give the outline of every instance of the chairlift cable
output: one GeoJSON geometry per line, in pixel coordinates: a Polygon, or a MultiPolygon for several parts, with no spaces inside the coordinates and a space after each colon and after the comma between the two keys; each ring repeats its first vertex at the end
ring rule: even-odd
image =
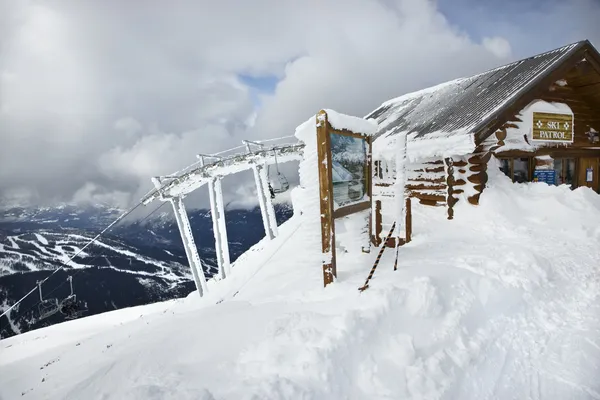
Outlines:
{"type": "MultiPolygon", "coordinates": [[[[163,207],[167,202],[163,202],[150,213],[142,219],[135,223],[139,225],[163,207]]],[[[53,289],[49,292],[48,292],[46,296],[49,296],[56,291],[62,287],[68,279],[59,284],[53,289]]],[[[42,301],[38,301],[38,302],[34,304],[23,312],[18,313],[23,315],[30,311],[34,308],[42,303],[42,301]]],[[[89,260],[90,263],[96,259],[105,256],[106,252],[101,252],[89,260]]],[[[82,268],[77,270],[70,276],[71,278],[75,276],[87,268],[82,268]]],[[[27,295],[20,300],[21,302],[27,295]]],[[[48,275],[47,279],[51,277],[48,275]]],[[[18,319],[12,320],[14,321],[19,320],[18,319]]]]}
{"type": "MultiPolygon", "coordinates": [[[[39,287],[51,277],[58,272],[63,269],[73,260],[101,236],[129,215],[143,204],[143,202],[138,202],[137,204],[122,214],[92,239],[75,254],[68,259],[63,265],[53,271],[44,279],[38,282],[38,284],[16,302],[0,314],[0,318],[7,314],[30,295],[39,287]]],[[[51,294],[64,284],[64,282],[58,286],[47,294],[47,296],[51,294]]],[[[146,218],[150,216],[166,203],[162,203],[160,207],[157,208],[150,214],[146,218]]],[[[42,302],[40,301],[27,310],[28,311],[42,302]]],[[[100,255],[99,255],[90,260],[92,261],[100,255]]],[[[82,270],[75,272],[75,275],[82,270]]]]}

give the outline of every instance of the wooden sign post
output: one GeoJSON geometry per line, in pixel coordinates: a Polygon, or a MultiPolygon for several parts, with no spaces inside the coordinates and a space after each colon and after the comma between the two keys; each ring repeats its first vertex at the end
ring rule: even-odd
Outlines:
{"type": "Polygon", "coordinates": [[[322,110],[316,116],[317,143],[320,207],[324,287],[333,282],[337,275],[335,244],[335,219],[366,210],[371,208],[372,188],[372,175],[371,138],[368,134],[353,132],[346,129],[336,129],[330,125],[326,111],[322,110]]]}

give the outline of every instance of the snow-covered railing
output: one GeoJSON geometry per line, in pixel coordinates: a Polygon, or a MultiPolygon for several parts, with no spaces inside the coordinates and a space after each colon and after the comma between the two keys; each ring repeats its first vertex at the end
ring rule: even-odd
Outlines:
{"type": "MultiPolygon", "coordinates": [[[[253,165],[264,164],[284,163],[301,159],[304,144],[296,142],[276,145],[266,144],[268,140],[261,142],[252,142],[264,144],[264,146],[251,146],[259,148],[249,152],[239,152],[227,155],[227,153],[242,148],[247,149],[246,145],[209,155],[217,159],[203,165],[201,161],[195,163],[178,172],[159,178],[161,186],[143,198],[142,203],[147,204],[158,198],[170,198],[186,195],[207,183],[209,179],[228,175],[251,169],[253,165]]],[[[272,141],[285,139],[279,138],[272,141]]]]}

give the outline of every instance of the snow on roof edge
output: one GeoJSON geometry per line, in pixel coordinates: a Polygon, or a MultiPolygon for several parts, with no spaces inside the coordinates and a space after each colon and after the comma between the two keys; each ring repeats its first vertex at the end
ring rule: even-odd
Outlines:
{"type": "Polygon", "coordinates": [[[420,138],[414,137],[419,133],[412,131],[407,131],[395,132],[392,136],[393,129],[387,132],[374,141],[373,152],[381,155],[395,153],[395,148],[394,143],[398,135],[403,134],[407,134],[407,157],[411,163],[418,160],[434,158],[441,158],[466,155],[471,154],[476,149],[474,134],[466,130],[461,129],[452,132],[449,136],[447,132],[438,131],[433,132],[426,137],[420,138]]]}

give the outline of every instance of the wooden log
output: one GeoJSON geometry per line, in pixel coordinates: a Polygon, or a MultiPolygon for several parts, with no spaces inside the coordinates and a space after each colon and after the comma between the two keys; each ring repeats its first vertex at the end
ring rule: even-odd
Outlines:
{"type": "Polygon", "coordinates": [[[333,203],[332,172],[330,167],[332,164],[331,158],[330,135],[331,128],[327,120],[327,115],[325,111],[321,110],[316,117],[317,133],[318,167],[320,190],[321,233],[322,243],[322,252],[324,255],[331,254],[331,261],[328,263],[324,262],[322,266],[324,283],[324,287],[333,282],[337,275],[336,266],[335,241],[335,224],[333,218],[333,203]]]}
{"type": "Polygon", "coordinates": [[[464,193],[464,190],[462,189],[454,189],[454,192],[452,193],[457,194],[464,193]]]}
{"type": "MultiPolygon", "coordinates": [[[[488,145],[482,143],[477,146],[473,152],[473,154],[477,155],[479,154],[483,154],[487,151],[488,145]]],[[[467,161],[471,162],[470,159],[467,161]]]]}
{"type": "Polygon", "coordinates": [[[448,219],[451,220],[453,219],[454,213],[453,207],[455,203],[453,195],[454,175],[453,160],[449,157],[444,160],[446,168],[447,180],[447,195],[446,200],[448,216],[448,219]]]}
{"type": "Polygon", "coordinates": [[[413,195],[412,197],[422,198],[435,200],[436,201],[445,201],[445,191],[441,191],[429,193],[425,192],[420,192],[418,191],[414,192],[410,191],[413,195]]]}
{"type": "Polygon", "coordinates": [[[444,167],[442,166],[440,167],[431,167],[415,169],[409,172],[417,172],[436,173],[440,173],[444,171],[444,167]]]}
{"type": "Polygon", "coordinates": [[[419,203],[425,205],[432,206],[436,206],[438,205],[438,201],[430,199],[420,198],[419,199],[419,203]]]}
{"type": "Polygon", "coordinates": [[[500,149],[503,146],[497,145],[496,146],[492,146],[488,151],[493,154],[494,154],[496,150],[500,149]]]}
{"type": "MultiPolygon", "coordinates": [[[[483,169],[476,174],[472,175],[467,178],[469,182],[474,183],[473,189],[475,189],[476,193],[468,197],[468,201],[470,204],[477,205],[479,204],[481,193],[483,192],[486,183],[488,179],[487,170],[487,163],[482,163],[483,169]]],[[[487,157],[483,156],[479,156],[478,161],[491,157],[491,151],[487,157]]]]}
{"type": "Polygon", "coordinates": [[[505,140],[507,136],[507,132],[505,128],[498,130],[495,134],[497,141],[500,142],[505,140]]]}
{"type": "Polygon", "coordinates": [[[473,189],[480,193],[484,190],[485,184],[477,184],[473,186],[473,189]]]}
{"type": "Polygon", "coordinates": [[[445,178],[441,176],[437,178],[426,178],[422,177],[414,178],[407,179],[407,182],[415,182],[419,183],[423,182],[440,183],[445,182],[445,178]]]}
{"type": "Polygon", "coordinates": [[[474,164],[469,167],[469,171],[474,172],[478,172],[482,171],[486,169],[486,164],[474,164]]]}
{"type": "Polygon", "coordinates": [[[477,154],[473,156],[468,159],[468,162],[472,164],[487,164],[487,163],[490,159],[492,154],[491,152],[487,152],[482,154],[477,154]]]}
{"type": "Polygon", "coordinates": [[[407,184],[405,188],[412,191],[425,190],[439,190],[441,191],[446,190],[447,186],[445,185],[438,185],[440,184],[432,185],[428,185],[420,184],[416,185],[412,184],[407,184]]]}
{"type": "Polygon", "coordinates": [[[468,165],[467,161],[463,160],[457,160],[459,161],[454,161],[453,165],[455,166],[453,167],[464,167],[468,165]]]}
{"type": "Polygon", "coordinates": [[[411,192],[411,197],[414,197],[419,199],[420,200],[429,200],[437,203],[438,202],[445,202],[445,196],[442,191],[440,194],[432,194],[415,192],[411,192]]]}
{"type": "Polygon", "coordinates": [[[473,205],[478,205],[481,193],[477,193],[473,195],[468,197],[468,202],[473,205]]]}
{"type": "Polygon", "coordinates": [[[371,237],[373,245],[377,247],[381,244],[382,238],[381,240],[382,226],[381,200],[375,200],[375,232],[371,237]]]}
{"type": "Polygon", "coordinates": [[[467,178],[469,182],[476,184],[484,184],[487,182],[488,178],[487,173],[483,170],[479,172],[479,173],[471,175],[467,178]]]}
{"type": "Polygon", "coordinates": [[[409,243],[411,241],[412,237],[412,213],[411,200],[408,196],[406,199],[405,206],[405,243],[409,243]]]}
{"type": "Polygon", "coordinates": [[[462,174],[465,174],[467,171],[464,169],[459,169],[458,172],[462,174]]]}

